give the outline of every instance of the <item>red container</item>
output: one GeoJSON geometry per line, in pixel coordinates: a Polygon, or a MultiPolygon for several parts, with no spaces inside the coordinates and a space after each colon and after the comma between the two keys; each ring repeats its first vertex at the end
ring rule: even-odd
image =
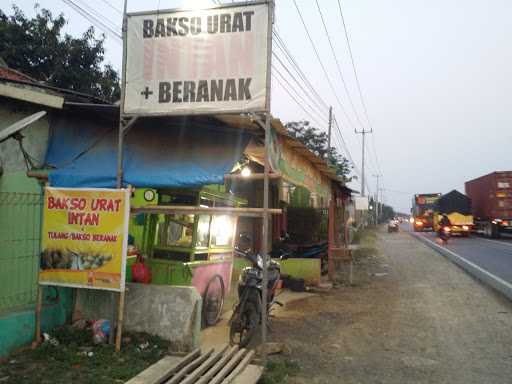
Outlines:
{"type": "Polygon", "coordinates": [[[141,255],[137,255],[137,261],[131,266],[132,278],[132,282],[136,282],[140,283],[147,284],[151,283],[152,276],[151,271],[148,265],[144,263],[144,259],[141,255]]]}
{"type": "Polygon", "coordinates": [[[502,172],[494,172],[469,181],[465,183],[465,190],[466,194],[472,201],[472,209],[475,220],[486,221],[501,220],[510,221],[512,218],[512,171],[506,171],[502,172]]]}

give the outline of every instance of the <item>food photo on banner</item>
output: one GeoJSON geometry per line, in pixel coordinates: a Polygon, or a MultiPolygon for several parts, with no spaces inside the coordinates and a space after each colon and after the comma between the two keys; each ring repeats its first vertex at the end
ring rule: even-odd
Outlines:
{"type": "Polygon", "coordinates": [[[124,289],[129,211],[129,190],[53,188],[47,187],[45,191],[43,219],[42,248],[40,264],[39,283],[45,285],[54,285],[119,291],[124,289]]]}

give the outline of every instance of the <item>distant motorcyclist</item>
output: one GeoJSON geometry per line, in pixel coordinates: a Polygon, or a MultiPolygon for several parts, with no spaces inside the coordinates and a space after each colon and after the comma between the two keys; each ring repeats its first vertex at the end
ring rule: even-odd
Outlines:
{"type": "Polygon", "coordinates": [[[439,223],[440,225],[440,227],[450,227],[451,225],[451,223],[448,217],[445,213],[443,213],[439,223]]]}
{"type": "Polygon", "coordinates": [[[439,222],[438,236],[439,236],[442,241],[446,244],[450,236],[451,224],[450,220],[446,214],[442,214],[442,216],[439,222]]]}

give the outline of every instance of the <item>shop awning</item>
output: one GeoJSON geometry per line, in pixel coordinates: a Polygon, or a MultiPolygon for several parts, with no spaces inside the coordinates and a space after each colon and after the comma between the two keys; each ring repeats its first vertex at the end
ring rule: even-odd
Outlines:
{"type": "MultiPolygon", "coordinates": [[[[123,167],[124,171],[123,184],[138,187],[167,188],[191,188],[211,184],[223,184],[225,174],[229,173],[240,158],[249,140],[248,134],[238,130],[230,130],[207,122],[197,123],[198,120],[153,118],[140,120],[130,130],[125,138],[123,167]]],[[[53,168],[49,175],[50,185],[60,187],[95,187],[112,188],[116,186],[118,125],[107,121],[103,122],[93,116],[70,114],[51,121],[51,132],[46,159],[47,165],[53,168]]]]}

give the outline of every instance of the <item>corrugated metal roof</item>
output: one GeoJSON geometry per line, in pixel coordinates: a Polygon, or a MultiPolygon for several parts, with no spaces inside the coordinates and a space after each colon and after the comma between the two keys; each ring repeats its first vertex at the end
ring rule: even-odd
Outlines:
{"type": "Polygon", "coordinates": [[[31,77],[13,69],[5,67],[0,67],[0,78],[10,80],[22,81],[27,82],[35,83],[36,81],[32,78],[31,77]]]}

